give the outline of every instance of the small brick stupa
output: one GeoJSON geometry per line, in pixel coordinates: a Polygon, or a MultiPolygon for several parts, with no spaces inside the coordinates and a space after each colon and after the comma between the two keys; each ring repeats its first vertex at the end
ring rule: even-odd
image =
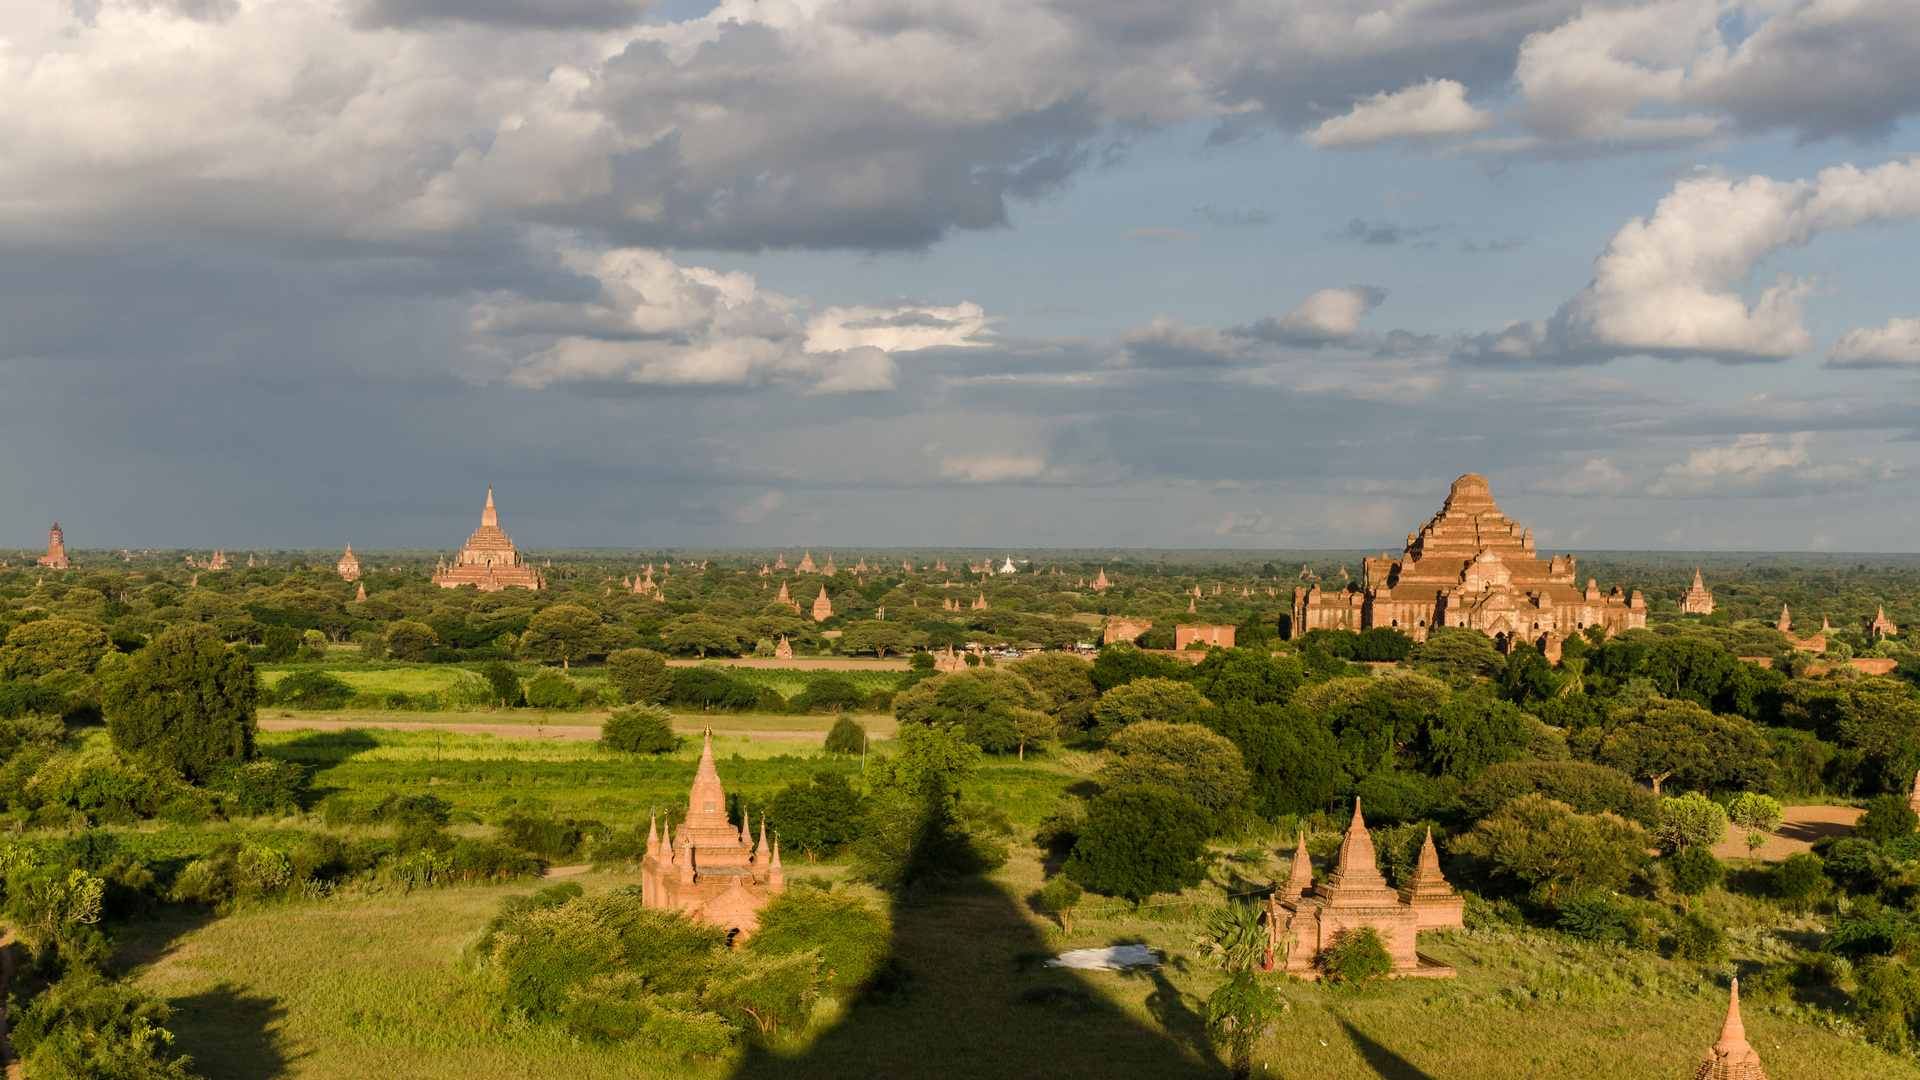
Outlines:
{"type": "Polygon", "coordinates": [[[1692,584],[1679,600],[1677,609],[1684,614],[1709,615],[1713,613],[1715,604],[1711,593],[1704,585],[1700,571],[1697,567],[1692,584]]]}
{"type": "Polygon", "coordinates": [[[1758,1054],[1747,1040],[1739,1005],[1738,980],[1734,979],[1732,986],[1728,1012],[1719,1038],[1706,1052],[1693,1074],[1693,1080],[1766,1080],[1758,1054]]]}
{"type": "Polygon", "coordinates": [[[48,549],[46,554],[37,560],[37,565],[56,570],[64,570],[70,568],[72,564],[65,553],[63,532],[56,521],[50,529],[48,549]]]}
{"type": "Polygon", "coordinates": [[[1269,896],[1264,916],[1269,936],[1269,965],[1304,978],[1318,978],[1317,960],[1344,932],[1372,926],[1394,960],[1393,977],[1454,977],[1454,969],[1420,957],[1415,946],[1421,929],[1457,928],[1462,925],[1463,900],[1454,895],[1442,876],[1430,834],[1414,877],[1399,891],[1390,888],[1378,868],[1374,847],[1356,798],[1353,817],[1339,851],[1337,864],[1322,884],[1314,886],[1303,834],[1288,881],[1269,896]]]}
{"type": "Polygon", "coordinates": [[[826,588],[823,586],[812,607],[812,616],[818,623],[833,616],[833,608],[826,588]]]}
{"type": "Polygon", "coordinates": [[[431,580],[446,589],[471,584],[486,592],[500,591],[509,587],[539,589],[545,586],[544,578],[531,566],[526,564],[508,536],[499,528],[492,490],[489,486],[480,528],[473,533],[452,564],[439,564],[431,580]]]}
{"type": "Polygon", "coordinates": [[[769,848],[763,819],[757,847],[744,820],[736,830],[727,818],[725,793],[714,762],[711,731],[707,731],[691,792],[687,817],[676,839],[670,824],[663,839],[656,820],[651,823],[647,851],[642,863],[642,902],[649,907],[683,911],[696,920],[727,929],[731,941],[748,936],[758,929],[758,911],[765,907],[772,894],[785,891],[786,884],[777,843],[769,848]]]}
{"type": "Polygon", "coordinates": [[[1875,617],[1868,626],[1868,635],[1873,638],[1878,638],[1898,635],[1898,627],[1886,617],[1883,604],[1878,609],[1875,617]]]}

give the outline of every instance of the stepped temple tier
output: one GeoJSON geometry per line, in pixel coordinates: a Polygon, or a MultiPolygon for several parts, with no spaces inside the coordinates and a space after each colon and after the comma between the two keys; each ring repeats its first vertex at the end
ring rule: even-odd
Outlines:
{"type": "Polygon", "coordinates": [[[544,578],[531,566],[525,563],[510,539],[498,526],[492,490],[489,486],[480,528],[474,532],[451,564],[438,563],[431,581],[445,588],[474,584],[482,591],[499,591],[509,587],[539,589],[545,586],[544,578]]]}
{"type": "Polygon", "coordinates": [[[1697,567],[1692,584],[1678,602],[1680,613],[1687,614],[1709,615],[1713,613],[1715,605],[1711,592],[1705,587],[1699,570],[1697,567]]]}
{"type": "Polygon", "coordinates": [[[691,790],[687,817],[676,838],[670,824],[662,837],[656,819],[651,825],[646,853],[642,863],[642,893],[645,906],[686,912],[692,918],[728,930],[730,942],[749,936],[758,929],[758,912],[768,904],[771,894],[785,891],[786,885],[777,842],[769,849],[764,820],[756,846],[745,821],[736,830],[727,818],[725,793],[714,762],[710,729],[704,736],[703,750],[691,790]]]}
{"type": "Polygon", "coordinates": [[[1432,627],[1467,627],[1487,633],[1503,651],[1520,641],[1531,643],[1556,663],[1566,637],[1598,625],[1610,634],[1646,626],[1647,604],[1638,589],[1628,596],[1618,586],[1603,594],[1593,579],[1579,586],[1572,554],[1541,560],[1535,553],[1532,533],[1499,512],[1485,477],[1470,473],[1457,479],[1439,513],[1408,538],[1402,557],[1365,558],[1360,579],[1336,591],[1322,591],[1319,586],[1295,587],[1291,633],[1296,638],[1313,629],[1363,630],[1375,627],[1395,627],[1420,642],[1432,627]]]}
{"type": "Polygon", "coordinates": [[[350,544],[348,544],[344,554],[336,565],[336,571],[344,580],[351,581],[358,580],[361,575],[361,567],[353,552],[350,544]]]}
{"type": "Polygon", "coordinates": [[[37,560],[37,565],[51,569],[62,570],[70,568],[72,564],[65,553],[63,532],[56,521],[50,529],[48,549],[46,554],[37,560]]]}
{"type": "Polygon", "coordinates": [[[1394,961],[1393,977],[1454,977],[1456,970],[1419,955],[1416,948],[1418,931],[1463,927],[1464,898],[1453,891],[1442,875],[1430,831],[1426,839],[1415,872],[1399,890],[1391,889],[1377,867],[1375,851],[1356,798],[1353,817],[1338,854],[1338,861],[1323,883],[1314,886],[1304,832],[1300,839],[1288,880],[1269,896],[1263,917],[1268,933],[1267,967],[1307,978],[1317,978],[1316,959],[1344,933],[1365,926],[1373,927],[1394,961]]]}

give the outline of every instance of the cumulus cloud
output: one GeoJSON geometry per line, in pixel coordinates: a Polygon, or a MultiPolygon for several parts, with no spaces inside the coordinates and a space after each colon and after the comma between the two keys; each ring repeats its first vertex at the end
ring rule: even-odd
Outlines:
{"type": "Polygon", "coordinates": [[[1244,339],[1223,334],[1212,326],[1204,324],[1187,324],[1164,313],[1145,324],[1128,329],[1122,336],[1122,349],[1112,362],[1116,366],[1162,368],[1205,367],[1230,364],[1247,355],[1249,343],[1244,339]]]}
{"type": "Polygon", "coordinates": [[[1330,119],[1303,137],[1308,144],[1320,148],[1362,148],[1397,138],[1430,139],[1467,134],[1483,130],[1493,123],[1491,114],[1470,105],[1465,99],[1465,85],[1450,79],[1430,79],[1399,91],[1378,93],[1357,104],[1349,113],[1330,119]]]}
{"type": "Polygon", "coordinates": [[[1356,284],[1344,288],[1322,290],[1311,295],[1299,306],[1279,317],[1269,316],[1244,329],[1237,328],[1234,332],[1274,343],[1295,345],[1360,344],[1364,341],[1359,324],[1362,317],[1385,300],[1386,290],[1377,286],[1356,284]]]}
{"type": "Polygon", "coordinates": [[[365,0],[356,11],[356,23],[370,28],[413,27],[426,24],[459,22],[531,29],[613,29],[630,26],[642,18],[648,5],[644,0],[365,0]]]}
{"type": "Polygon", "coordinates": [[[759,289],[752,275],[681,266],[661,252],[624,247],[604,252],[567,251],[561,261],[593,294],[585,299],[529,298],[517,293],[496,294],[473,305],[470,322],[492,371],[521,386],[540,387],[569,382],[610,382],[678,386],[751,386],[777,380],[811,381],[809,393],[830,394],[893,389],[899,372],[890,352],[980,344],[989,319],[979,304],[935,305],[906,302],[826,308],[805,316],[802,301],[759,289]]]}
{"type": "Polygon", "coordinates": [[[1046,469],[1045,457],[1016,455],[945,456],[938,461],[938,474],[944,478],[968,484],[983,484],[1012,482],[1039,478],[1046,469]]]}
{"type": "Polygon", "coordinates": [[[730,517],[734,522],[744,524],[758,524],[764,522],[770,515],[784,506],[787,501],[787,496],[777,491],[767,493],[752,503],[734,512],[730,517]]]}
{"type": "Polygon", "coordinates": [[[1882,326],[1858,328],[1850,331],[1829,350],[1827,367],[1879,368],[1920,366],[1920,319],[1892,318],[1882,326]]]}
{"type": "Polygon", "coordinates": [[[1624,473],[1614,465],[1610,457],[1596,456],[1589,459],[1577,468],[1532,482],[1528,486],[1529,490],[1557,495],[1585,495],[1616,494],[1625,490],[1628,481],[1624,473]]]}
{"type": "Polygon", "coordinates": [[[1798,354],[1810,344],[1801,309],[1811,284],[1782,270],[1751,305],[1737,290],[1776,252],[1803,246],[1819,233],[1871,223],[1910,223],[1920,219],[1920,161],[1902,161],[1862,170],[1849,164],[1823,170],[1813,180],[1777,181],[1767,177],[1700,176],[1681,181],[1660,201],[1651,218],[1635,218],[1618,231],[1595,262],[1594,280],[1546,322],[1517,322],[1465,341],[1455,355],[1470,362],[1595,362],[1622,355],[1645,354],[1674,358],[1709,357],[1723,361],[1770,360],[1798,354]]]}
{"type": "Polygon", "coordinates": [[[1741,435],[1732,444],[1692,451],[1686,460],[1666,467],[1645,490],[1648,496],[1697,498],[1751,496],[1781,497],[1862,487],[1870,483],[1894,479],[1899,473],[1892,463],[1883,459],[1862,459],[1815,465],[1811,452],[1812,432],[1790,434],[1784,443],[1776,443],[1772,434],[1741,435]]]}
{"type": "Polygon", "coordinates": [[[1735,48],[1710,48],[1694,66],[1681,96],[1683,102],[1724,111],[1744,130],[1795,130],[1812,139],[1844,135],[1869,139],[1892,133],[1899,119],[1920,108],[1920,66],[1912,62],[1920,53],[1920,23],[1909,0],[1814,0],[1790,5],[1766,18],[1735,48]]]}

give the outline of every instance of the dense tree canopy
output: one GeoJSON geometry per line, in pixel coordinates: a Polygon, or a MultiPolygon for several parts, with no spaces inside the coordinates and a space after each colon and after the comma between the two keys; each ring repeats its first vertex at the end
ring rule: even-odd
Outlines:
{"type": "Polygon", "coordinates": [[[255,755],[257,680],[252,664],[226,647],[215,631],[195,625],[172,628],[131,657],[130,664],[108,684],[105,711],[113,744],[129,757],[151,766],[174,769],[191,780],[204,781],[229,759],[247,760],[255,755]]]}

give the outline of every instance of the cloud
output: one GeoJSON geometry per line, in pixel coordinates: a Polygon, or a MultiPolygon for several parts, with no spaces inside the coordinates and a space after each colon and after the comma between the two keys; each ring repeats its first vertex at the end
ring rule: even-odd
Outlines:
{"type": "Polygon", "coordinates": [[[1709,48],[1692,70],[1680,100],[1726,112],[1745,131],[1794,130],[1808,140],[1845,136],[1863,140],[1890,135],[1901,117],[1911,115],[1920,104],[1920,68],[1913,61],[1920,52],[1920,23],[1909,0],[1813,0],[1791,5],[1761,22],[1735,49],[1709,48]]]}
{"type": "Polygon", "coordinates": [[[1112,362],[1116,367],[1183,368],[1217,366],[1233,363],[1247,354],[1249,343],[1243,339],[1225,335],[1210,325],[1184,323],[1163,313],[1146,324],[1128,329],[1122,336],[1122,349],[1112,362]]]}
{"type": "Polygon", "coordinates": [[[821,352],[871,346],[894,352],[940,347],[981,346],[991,340],[990,320],[978,304],[968,303],[946,306],[902,301],[891,305],[869,305],[823,308],[807,320],[805,347],[808,351],[821,352]]]}
{"type": "Polygon", "coordinates": [[[1371,246],[1382,246],[1398,244],[1405,239],[1417,239],[1437,231],[1440,226],[1403,226],[1384,219],[1378,219],[1371,223],[1356,217],[1348,223],[1343,235],[1348,239],[1371,246]]]}
{"type": "Polygon", "coordinates": [[[643,16],[648,5],[644,0],[366,0],[356,11],[356,24],[370,28],[416,27],[437,23],[467,23],[530,29],[615,29],[633,25],[643,16]]]}
{"type": "Polygon", "coordinates": [[[1645,490],[1652,497],[1707,498],[1749,496],[1780,497],[1858,488],[1874,482],[1894,479],[1900,474],[1891,462],[1881,459],[1861,459],[1822,465],[1813,464],[1810,448],[1812,432],[1801,432],[1790,435],[1784,444],[1777,444],[1771,434],[1740,435],[1732,444],[1692,451],[1686,461],[1666,467],[1645,490]]]}
{"type": "Polygon", "coordinates": [[[1274,532],[1275,522],[1271,516],[1261,511],[1246,513],[1230,510],[1223,513],[1217,521],[1203,524],[1195,531],[1205,532],[1218,537],[1268,535],[1274,532]]]}
{"type": "Polygon", "coordinates": [[[1862,170],[1849,164],[1822,170],[1813,180],[1777,181],[1764,176],[1734,178],[1710,174],[1681,181],[1660,201],[1651,218],[1635,218],[1620,229],[1596,260],[1593,283],[1569,300],[1548,322],[1517,322],[1465,341],[1455,356],[1481,363],[1536,361],[1584,364],[1637,353],[1673,358],[1706,357],[1727,362],[1780,359],[1805,350],[1810,342],[1801,307],[1812,285],[1782,270],[1751,305],[1737,290],[1773,254],[1805,245],[1818,234],[1870,223],[1910,223],[1920,219],[1920,161],[1901,161],[1862,170]]]}
{"type": "Polygon", "coordinates": [[[1548,494],[1572,495],[1618,494],[1626,489],[1627,480],[1623,472],[1614,466],[1609,457],[1599,456],[1590,458],[1578,468],[1533,482],[1528,485],[1529,490],[1548,494]]]}
{"type": "Polygon", "coordinates": [[[763,522],[773,513],[785,505],[787,498],[785,494],[776,491],[767,493],[752,503],[734,512],[730,517],[734,522],[744,524],[758,524],[763,522]]]}
{"type": "Polygon", "coordinates": [[[1129,230],[1122,235],[1125,239],[1138,242],[1161,243],[1180,243],[1192,240],[1195,235],[1191,230],[1167,227],[1149,227],[1129,230]]]}
{"type": "Polygon", "coordinates": [[[586,299],[531,298],[516,292],[495,293],[472,306],[469,319],[483,362],[478,377],[503,376],[516,385],[537,388],[572,382],[622,382],[642,385],[744,387],[775,381],[813,381],[809,393],[830,394],[893,389],[899,370],[889,352],[982,344],[990,320],[978,304],[937,305],[908,302],[823,308],[803,318],[802,301],[759,289],[752,275],[681,266],[657,250],[623,248],[597,253],[568,248],[559,257],[586,299]]]}
{"type": "Polygon", "coordinates": [[[1299,345],[1360,344],[1362,337],[1359,324],[1362,317],[1385,300],[1387,291],[1377,286],[1356,284],[1340,289],[1326,289],[1312,294],[1302,304],[1280,317],[1269,316],[1244,329],[1230,331],[1273,343],[1299,345]]]}
{"type": "Polygon", "coordinates": [[[1523,102],[1524,125],[1539,134],[1564,140],[1601,141],[1638,146],[1703,138],[1720,126],[1718,118],[1700,115],[1634,115],[1677,97],[1686,78],[1686,64],[1719,43],[1718,19],[1722,5],[1694,0],[1667,0],[1650,4],[1585,7],[1579,15],[1558,27],[1529,36],[1519,49],[1513,78],[1523,102]]]}
{"type": "Polygon", "coordinates": [[[1892,318],[1882,326],[1859,328],[1850,331],[1829,350],[1827,367],[1883,368],[1920,366],[1920,319],[1892,318]]]}
{"type": "Polygon", "coordinates": [[[1399,91],[1377,93],[1358,104],[1348,114],[1328,120],[1303,137],[1308,144],[1319,148],[1363,148],[1396,138],[1431,139],[1473,133],[1489,127],[1493,122],[1491,114],[1467,104],[1464,85],[1451,79],[1430,79],[1399,91]]]}
{"type": "Polygon", "coordinates": [[[1036,456],[986,456],[943,457],[938,461],[938,472],[941,477],[969,484],[985,484],[1013,482],[1038,478],[1046,471],[1046,459],[1036,456]]]}

